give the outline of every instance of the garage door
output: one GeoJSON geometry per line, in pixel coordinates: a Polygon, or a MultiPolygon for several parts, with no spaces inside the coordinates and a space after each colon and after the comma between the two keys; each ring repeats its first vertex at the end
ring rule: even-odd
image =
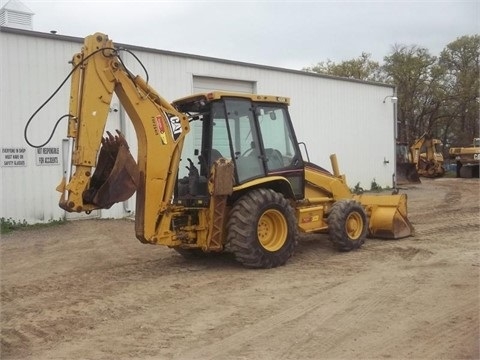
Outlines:
{"type": "Polygon", "coordinates": [[[210,77],[198,76],[193,76],[193,93],[209,92],[210,91],[216,90],[247,93],[256,93],[256,88],[254,81],[248,81],[231,79],[227,79],[210,77]]]}

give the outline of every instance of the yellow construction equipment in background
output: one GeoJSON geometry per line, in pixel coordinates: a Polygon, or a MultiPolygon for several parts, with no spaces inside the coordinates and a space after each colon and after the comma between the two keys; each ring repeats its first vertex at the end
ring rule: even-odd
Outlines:
{"type": "Polygon", "coordinates": [[[445,174],[443,153],[441,149],[442,145],[441,141],[432,137],[426,133],[415,140],[411,146],[405,143],[397,143],[397,160],[396,164],[397,184],[412,183],[417,183],[421,182],[419,176],[430,178],[440,177],[445,174]]]}
{"type": "Polygon", "coordinates": [[[480,138],[474,138],[473,142],[470,146],[460,147],[450,147],[449,152],[450,157],[456,161],[456,176],[464,178],[479,178],[480,152],[480,138]]]}

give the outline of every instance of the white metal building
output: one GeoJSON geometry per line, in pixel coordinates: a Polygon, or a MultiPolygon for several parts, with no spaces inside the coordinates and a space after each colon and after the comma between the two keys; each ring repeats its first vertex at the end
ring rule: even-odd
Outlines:
{"type": "MultiPolygon", "coordinates": [[[[311,161],[330,170],[329,154],[337,153],[341,171],[346,174],[349,186],[353,187],[358,183],[368,190],[373,180],[383,187],[391,186],[395,167],[395,139],[394,104],[389,100],[394,94],[395,88],[389,85],[348,80],[299,71],[126,45],[122,45],[135,53],[149,72],[150,84],[165,98],[171,101],[190,94],[214,89],[286,96],[291,98],[290,112],[296,129],[298,140],[306,143],[311,161]]],[[[65,213],[57,206],[59,195],[54,189],[62,178],[66,122],[60,123],[50,142],[40,151],[28,146],[24,138],[24,130],[27,120],[53,93],[71,70],[70,60],[81,48],[84,39],[1,26],[0,90],[1,188],[1,217],[32,223],[67,218],[78,218],[86,215],[65,213]]],[[[69,80],[55,96],[34,118],[28,130],[28,139],[35,144],[42,144],[50,135],[58,118],[68,112],[69,96],[69,80]]],[[[123,128],[132,150],[136,151],[136,135],[120,105],[114,101],[109,119],[109,129],[123,128]]],[[[135,209],[134,197],[125,203],[89,215],[109,218],[127,216],[130,209],[135,209]]],[[[125,54],[124,60],[131,72],[143,75],[143,70],[133,58],[125,54]]],[[[193,135],[186,146],[193,146],[193,135]]],[[[118,45],[123,39],[111,39],[118,45]]]]}

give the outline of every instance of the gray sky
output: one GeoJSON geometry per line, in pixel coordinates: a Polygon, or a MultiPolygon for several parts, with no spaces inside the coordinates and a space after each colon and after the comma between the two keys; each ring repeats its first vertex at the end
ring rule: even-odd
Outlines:
{"type": "MultiPolygon", "coordinates": [[[[55,30],[60,34],[82,37],[98,31],[107,33],[114,42],[132,44],[166,50],[294,69],[300,69],[328,59],[338,62],[358,57],[363,52],[371,53],[374,60],[382,62],[383,57],[389,53],[394,44],[417,45],[428,48],[432,55],[438,55],[445,46],[460,36],[480,33],[480,0],[420,1],[363,1],[359,0],[341,1],[300,1],[246,0],[242,1],[184,0],[170,1],[162,0],[116,1],[110,0],[85,1],[61,0],[52,1],[38,0],[23,0],[22,3],[35,13],[33,20],[34,30],[45,32],[55,30]]],[[[2,7],[8,0],[0,0],[2,7]]]]}

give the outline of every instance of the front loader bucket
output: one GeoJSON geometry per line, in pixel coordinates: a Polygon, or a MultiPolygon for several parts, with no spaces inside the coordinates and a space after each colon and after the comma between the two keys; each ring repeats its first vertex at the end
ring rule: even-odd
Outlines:
{"type": "Polygon", "coordinates": [[[109,208],[114,204],[118,202],[125,201],[132,196],[136,190],[139,183],[139,171],[137,165],[130,152],[127,142],[121,133],[117,130],[118,136],[114,136],[108,132],[108,137],[102,138],[102,145],[95,171],[90,180],[90,187],[83,193],[83,200],[87,203],[93,204],[101,208],[109,208]]]}
{"type": "Polygon", "coordinates": [[[364,206],[369,217],[369,237],[388,239],[398,239],[414,235],[414,229],[407,216],[407,197],[405,194],[393,195],[363,195],[358,196],[357,200],[364,206]]]}
{"type": "Polygon", "coordinates": [[[416,164],[410,163],[397,163],[396,170],[396,181],[399,185],[403,184],[416,183],[420,183],[421,181],[415,165],[416,164]]]}

